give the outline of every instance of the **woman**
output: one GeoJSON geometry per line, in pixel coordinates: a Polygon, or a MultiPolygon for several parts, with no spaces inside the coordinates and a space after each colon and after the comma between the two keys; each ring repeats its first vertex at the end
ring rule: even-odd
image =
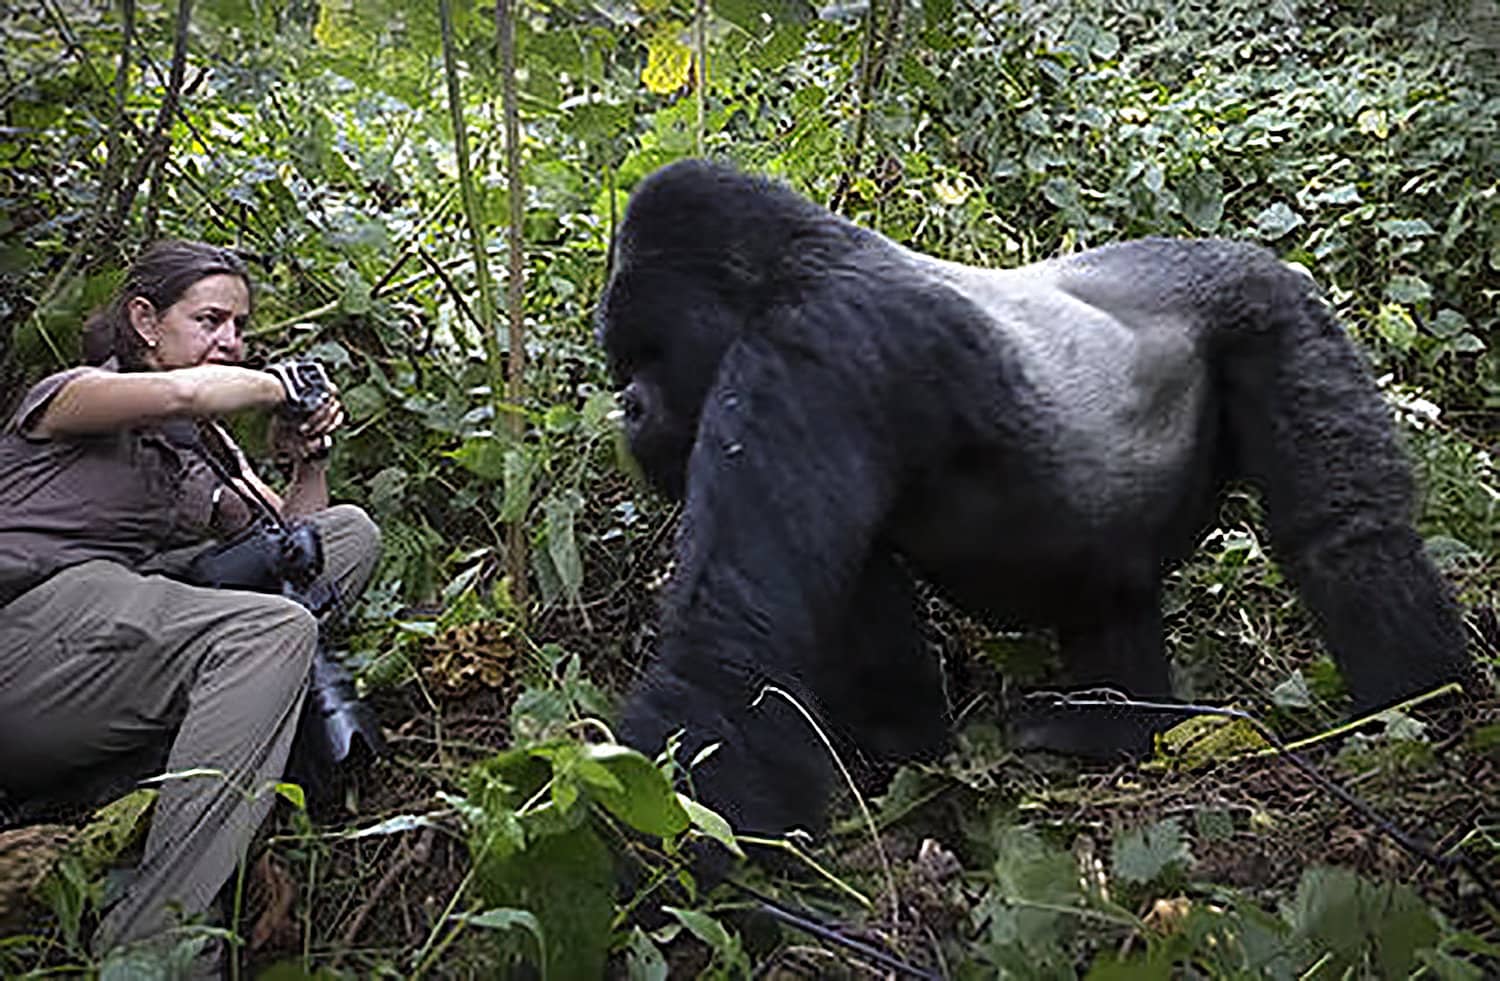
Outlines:
{"type": "Polygon", "coordinates": [[[204,588],[173,579],[207,543],[238,531],[252,516],[241,495],[217,475],[233,473],[285,516],[304,516],[321,530],[327,576],[347,601],[366,585],[378,552],[378,532],[359,508],[328,507],[325,445],[345,415],[334,393],[299,427],[278,423],[272,444],[295,461],[284,498],[260,481],[213,418],[240,410],[280,406],[292,397],[278,373],[241,368],[244,328],[251,312],[250,276],[234,253],[196,242],[162,242],[144,252],[110,305],[89,325],[90,344],[113,355],[100,366],[69,369],[44,379],[28,392],[0,436],[0,789],[15,799],[58,793],[79,777],[167,743],[166,772],[213,770],[223,776],[172,779],[163,784],[141,864],[132,883],[99,925],[96,950],[162,934],[175,919],[201,915],[230,876],[272,801],[265,788],[283,775],[303,699],[319,624],[304,607],[279,595],[204,588]],[[233,463],[215,468],[204,458],[211,444],[233,463]]]}

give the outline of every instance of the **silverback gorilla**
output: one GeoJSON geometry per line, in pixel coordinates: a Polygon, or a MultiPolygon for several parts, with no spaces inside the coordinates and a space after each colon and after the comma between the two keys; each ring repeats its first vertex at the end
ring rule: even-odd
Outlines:
{"type": "MultiPolygon", "coordinates": [[[[1263,495],[1273,549],[1315,618],[1359,708],[1373,708],[1464,674],[1468,664],[1458,610],[1411,524],[1413,484],[1386,410],[1361,358],[1307,277],[1258,247],[1227,241],[1140,240],[1009,270],[978,269],[921,255],[844,220],[775,183],[702,161],[664,167],[635,190],[614,244],[612,272],[598,311],[598,331],[621,396],[628,442],[649,481],[685,506],[655,661],[623,710],[621,739],[651,754],[680,728],[684,762],[710,742],[721,746],[692,771],[695,791],[743,831],[769,833],[818,824],[831,786],[831,760],[790,700],[762,691],[772,684],[805,705],[834,737],[876,759],[895,760],[939,748],[946,729],[939,667],[921,641],[912,576],[921,575],[966,610],[994,622],[1055,628],[1070,683],[1169,698],[1160,609],[1161,576],[1200,540],[1227,480],[1247,481],[1263,495]]],[[[1150,734],[1092,721],[1048,725],[1032,744],[1092,755],[1147,749],[1150,734]]]]}

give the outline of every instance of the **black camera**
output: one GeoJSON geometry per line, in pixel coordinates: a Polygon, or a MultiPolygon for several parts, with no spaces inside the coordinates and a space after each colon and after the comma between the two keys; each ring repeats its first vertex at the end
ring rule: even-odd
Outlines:
{"type": "MultiPolygon", "coordinates": [[[[253,523],[231,539],[196,556],[183,578],[196,585],[274,593],[279,593],[302,604],[319,617],[337,612],[338,598],[334,586],[317,579],[323,568],[323,546],[316,526],[306,523],[281,524],[264,518],[253,523]]],[[[358,738],[372,755],[381,755],[386,747],[371,709],[358,699],[353,677],[326,645],[321,626],[309,689],[288,770],[304,783],[327,783],[334,766],[348,757],[358,738]]]]}
{"type": "Polygon", "coordinates": [[[312,415],[329,397],[332,383],[322,365],[314,361],[289,361],[269,365],[265,370],[274,375],[281,381],[286,394],[286,400],[277,410],[285,418],[293,422],[302,422],[312,415]]]}

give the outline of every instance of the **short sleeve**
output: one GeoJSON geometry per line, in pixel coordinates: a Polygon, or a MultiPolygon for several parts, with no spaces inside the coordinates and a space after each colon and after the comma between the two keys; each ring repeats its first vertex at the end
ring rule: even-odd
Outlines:
{"type": "Polygon", "coordinates": [[[56,373],[43,379],[31,388],[22,399],[3,431],[7,434],[15,433],[29,439],[34,439],[32,431],[49,403],[67,383],[86,373],[99,369],[83,366],[56,373]]]}

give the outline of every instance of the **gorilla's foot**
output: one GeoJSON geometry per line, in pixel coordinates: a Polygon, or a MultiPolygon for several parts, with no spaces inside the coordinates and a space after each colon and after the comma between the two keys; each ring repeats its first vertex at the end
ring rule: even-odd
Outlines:
{"type": "Polygon", "coordinates": [[[1017,751],[1045,751],[1102,762],[1134,761],[1149,758],[1154,746],[1154,737],[1183,719],[1179,713],[1146,710],[1124,706],[1077,706],[1049,704],[1024,707],[1012,714],[1008,725],[1009,745],[1017,751]]]}

